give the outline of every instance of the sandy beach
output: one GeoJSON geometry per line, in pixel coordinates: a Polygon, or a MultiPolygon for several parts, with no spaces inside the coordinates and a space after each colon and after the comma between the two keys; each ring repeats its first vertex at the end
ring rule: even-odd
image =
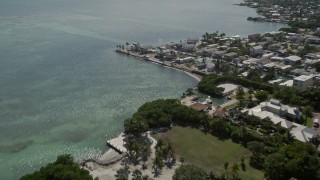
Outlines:
{"type": "MultiPolygon", "coordinates": [[[[94,162],[87,162],[84,168],[90,171],[90,173],[94,178],[97,177],[101,180],[112,180],[116,179],[115,176],[117,170],[123,167],[122,165],[122,161],[116,159],[120,159],[122,155],[110,148],[110,149],[99,158],[98,161],[104,161],[102,162],[118,160],[116,162],[110,165],[105,166],[103,165],[99,165],[98,163],[94,162]]],[[[151,145],[151,154],[147,162],[146,163],[146,169],[142,169],[142,163],[135,165],[130,164],[129,167],[130,172],[129,179],[132,179],[132,172],[137,169],[139,169],[142,173],[142,175],[147,175],[152,178],[155,179],[160,180],[164,180],[171,179],[174,173],[175,169],[179,167],[180,166],[180,162],[176,162],[176,164],[170,168],[166,167],[165,165],[161,172],[156,178],[154,175],[152,167],[152,161],[155,157],[155,146],[157,142],[150,134],[150,132],[147,132],[147,136],[154,142],[151,145]]],[[[112,140],[121,138],[122,134],[120,134],[120,135],[112,140]]]]}

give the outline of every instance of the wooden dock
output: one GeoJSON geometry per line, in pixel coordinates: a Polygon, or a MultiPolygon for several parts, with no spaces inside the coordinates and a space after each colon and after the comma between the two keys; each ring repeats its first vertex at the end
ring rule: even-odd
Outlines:
{"type": "Polygon", "coordinates": [[[124,133],[121,133],[120,135],[115,138],[112,139],[107,141],[108,148],[109,147],[113,149],[119,153],[122,154],[127,152],[127,150],[124,145],[125,145],[124,138],[125,140],[125,136],[124,133]]]}

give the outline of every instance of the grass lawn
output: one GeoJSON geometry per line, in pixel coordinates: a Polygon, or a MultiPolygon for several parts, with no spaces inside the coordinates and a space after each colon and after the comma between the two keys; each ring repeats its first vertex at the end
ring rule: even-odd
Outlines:
{"type": "Polygon", "coordinates": [[[310,117],[307,118],[306,126],[310,128],[314,127],[313,126],[313,119],[310,117]]]}
{"type": "Polygon", "coordinates": [[[238,101],[225,107],[227,110],[231,109],[235,107],[239,104],[238,101]]]}
{"type": "Polygon", "coordinates": [[[155,139],[160,138],[169,139],[173,144],[179,161],[179,157],[184,157],[185,161],[193,164],[203,168],[208,171],[214,170],[215,171],[220,171],[224,169],[223,167],[225,162],[229,162],[229,167],[231,167],[233,163],[237,162],[240,166],[241,160],[240,162],[241,156],[245,156],[245,164],[247,165],[247,169],[245,172],[240,170],[239,174],[242,179],[252,179],[263,180],[263,173],[249,166],[249,159],[250,151],[238,144],[234,143],[230,140],[221,140],[216,137],[209,134],[206,134],[199,130],[188,127],[183,127],[175,126],[169,132],[154,135],[155,139]]]}

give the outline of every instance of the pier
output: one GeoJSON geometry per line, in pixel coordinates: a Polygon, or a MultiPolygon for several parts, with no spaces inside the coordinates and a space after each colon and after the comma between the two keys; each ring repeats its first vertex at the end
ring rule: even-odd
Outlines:
{"type": "Polygon", "coordinates": [[[119,153],[122,154],[127,152],[127,150],[124,146],[125,142],[124,141],[125,137],[124,133],[121,133],[120,135],[115,138],[112,139],[107,141],[108,148],[109,147],[113,149],[119,153]]]}

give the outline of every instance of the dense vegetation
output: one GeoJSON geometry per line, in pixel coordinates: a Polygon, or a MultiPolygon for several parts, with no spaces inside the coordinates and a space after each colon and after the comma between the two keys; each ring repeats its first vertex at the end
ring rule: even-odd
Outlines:
{"type": "Polygon", "coordinates": [[[192,165],[182,165],[178,168],[177,168],[174,174],[172,179],[174,180],[178,180],[195,179],[193,180],[207,179],[208,175],[207,175],[206,171],[196,166],[192,165]]]}
{"type": "Polygon", "coordinates": [[[148,131],[151,128],[170,127],[172,123],[181,123],[188,124],[199,125],[200,122],[209,118],[206,114],[199,113],[195,110],[185,106],[181,105],[177,100],[173,99],[164,100],[160,99],[161,100],[157,100],[150,102],[146,103],[140,107],[136,113],[130,118],[125,121],[124,125],[126,133],[136,135],[140,133],[148,131]]]}
{"type": "Polygon", "coordinates": [[[291,21],[287,24],[290,26],[294,28],[305,28],[314,29],[320,27],[320,14],[318,13],[319,14],[315,14],[309,17],[310,18],[306,21],[298,20],[300,21],[291,21]]]}
{"type": "Polygon", "coordinates": [[[73,179],[84,180],[93,180],[93,177],[88,173],[90,172],[81,168],[80,168],[78,164],[74,162],[73,157],[70,155],[60,155],[54,163],[50,163],[43,167],[38,171],[33,172],[35,173],[25,175],[25,176],[21,177],[21,180],[49,180],[47,179],[54,180],[69,180],[73,179]]]}
{"type": "Polygon", "coordinates": [[[214,96],[221,96],[223,91],[223,88],[221,88],[217,87],[218,84],[227,82],[241,85],[245,87],[256,89],[263,90],[270,92],[274,90],[273,86],[262,81],[256,81],[243,78],[239,77],[227,76],[219,76],[214,74],[210,74],[203,77],[201,81],[199,82],[198,87],[200,92],[208,94],[214,96]]]}
{"type": "Polygon", "coordinates": [[[290,87],[283,86],[277,87],[279,86],[273,86],[267,83],[262,80],[250,80],[238,77],[224,76],[219,76],[214,74],[210,74],[203,77],[201,81],[199,82],[198,87],[200,92],[214,96],[221,96],[223,89],[218,88],[217,85],[221,83],[231,82],[245,87],[252,88],[258,90],[264,90],[260,92],[255,96],[261,101],[266,100],[267,95],[270,93],[273,97],[282,101],[282,103],[297,106],[312,106],[316,110],[320,110],[320,88],[310,88],[304,91],[298,91],[290,87]]]}
{"type": "MultiPolygon", "coordinates": [[[[319,158],[314,147],[310,144],[297,142],[289,132],[288,130],[272,123],[269,118],[263,119],[238,112],[233,113],[233,119],[222,119],[210,117],[204,113],[198,112],[188,107],[182,105],[176,100],[168,99],[170,100],[158,100],[147,103],[140,107],[131,119],[126,120],[125,125],[125,131],[129,134],[136,134],[139,125],[149,128],[144,129],[165,127],[168,128],[173,123],[181,125],[189,125],[193,127],[199,128],[206,132],[224,139],[231,138],[234,142],[242,144],[249,149],[252,153],[250,160],[250,164],[255,167],[260,169],[264,169],[265,175],[268,179],[276,179],[274,171],[278,171],[279,177],[294,177],[303,179],[312,178],[317,178],[320,167],[319,158]],[[280,159],[280,154],[283,162],[287,165],[283,167],[272,166],[272,162],[276,158],[280,159]],[[300,155],[286,154],[291,148],[300,153],[300,155]],[[298,174],[290,168],[299,168],[306,169],[298,174]],[[312,175],[310,171],[319,168],[312,175]]],[[[159,168],[164,160],[160,157],[153,160],[158,162],[159,168]]]]}

